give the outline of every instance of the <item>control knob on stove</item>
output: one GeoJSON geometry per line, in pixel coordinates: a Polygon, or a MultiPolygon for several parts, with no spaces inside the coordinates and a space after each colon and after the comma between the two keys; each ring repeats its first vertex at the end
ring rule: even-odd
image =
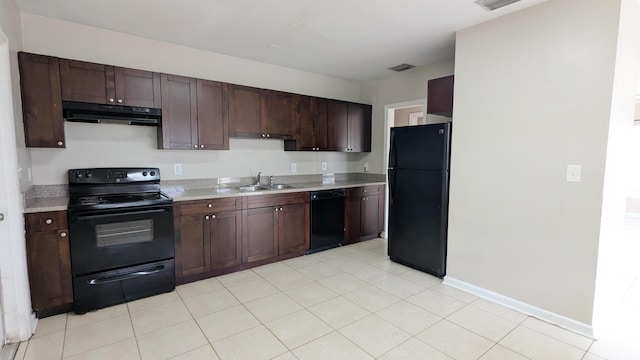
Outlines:
{"type": "Polygon", "coordinates": [[[82,173],[78,171],[79,172],[75,172],[74,176],[76,179],[80,179],[82,177],[82,173]]]}
{"type": "Polygon", "coordinates": [[[143,176],[147,176],[148,175],[147,171],[143,171],[142,174],[143,176]]]}
{"type": "Polygon", "coordinates": [[[92,173],[88,171],[85,173],[85,178],[90,178],[92,177],[92,173]]]}
{"type": "Polygon", "coordinates": [[[151,176],[155,176],[156,174],[156,172],[155,171],[151,171],[150,174],[151,176]]]}

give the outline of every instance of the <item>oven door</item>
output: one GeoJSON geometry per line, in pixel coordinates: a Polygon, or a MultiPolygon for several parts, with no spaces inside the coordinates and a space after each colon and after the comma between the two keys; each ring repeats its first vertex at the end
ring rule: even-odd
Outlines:
{"type": "Polygon", "coordinates": [[[73,275],[75,276],[174,258],[173,222],[172,205],[159,205],[112,210],[89,211],[84,212],[74,211],[69,212],[70,245],[73,275]]]}

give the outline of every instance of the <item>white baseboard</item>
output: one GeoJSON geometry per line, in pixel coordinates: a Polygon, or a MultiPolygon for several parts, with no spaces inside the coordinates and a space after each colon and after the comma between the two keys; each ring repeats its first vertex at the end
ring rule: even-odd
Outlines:
{"type": "Polygon", "coordinates": [[[532,305],[519,301],[463,281],[446,276],[444,279],[443,284],[468,292],[474,295],[520,312],[525,314],[556,325],[576,333],[590,338],[595,339],[593,328],[592,326],[566,317],[532,305]]]}

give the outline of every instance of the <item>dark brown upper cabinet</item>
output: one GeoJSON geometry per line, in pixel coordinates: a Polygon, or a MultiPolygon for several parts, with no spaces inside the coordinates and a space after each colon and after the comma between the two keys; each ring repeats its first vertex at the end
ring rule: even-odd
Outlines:
{"type": "Polygon", "coordinates": [[[294,112],[293,94],[237,85],[229,85],[229,100],[228,105],[229,111],[230,137],[293,139],[296,131],[294,112]]]}
{"type": "Polygon", "coordinates": [[[427,113],[449,117],[452,117],[453,103],[454,75],[450,75],[445,77],[434,79],[428,81],[427,108],[427,113]]]}
{"type": "Polygon", "coordinates": [[[152,72],[72,60],[60,59],[60,72],[62,88],[62,99],[66,101],[73,101],[103,104],[161,108],[160,74],[152,72]]]}
{"type": "Polygon", "coordinates": [[[199,79],[196,81],[197,87],[197,113],[198,145],[199,149],[210,150],[229,150],[229,145],[228,122],[227,109],[226,105],[228,101],[228,84],[212,81],[199,79]]]}
{"type": "Polygon", "coordinates": [[[225,105],[227,94],[227,84],[211,81],[172,75],[162,74],[161,78],[162,88],[162,126],[158,130],[158,146],[162,149],[185,150],[223,150],[229,148],[228,139],[228,127],[225,105]]]}
{"type": "Polygon", "coordinates": [[[298,95],[294,97],[294,113],[298,131],[297,132],[296,140],[285,140],[284,148],[288,151],[294,150],[301,151],[326,151],[328,148],[328,100],[320,98],[298,95]]]}
{"type": "Polygon", "coordinates": [[[294,104],[293,98],[293,94],[270,90],[262,90],[260,98],[261,110],[261,124],[263,132],[266,137],[289,139],[293,139],[295,135],[296,131],[293,108],[294,104]]]}
{"type": "Polygon", "coordinates": [[[256,88],[230,84],[229,91],[228,109],[230,126],[230,137],[261,137],[260,89],[256,88]]]}
{"type": "Polygon", "coordinates": [[[334,100],[330,100],[328,104],[328,132],[329,130],[328,144],[329,150],[345,152],[371,152],[371,105],[351,103],[334,100]]]}
{"type": "Polygon", "coordinates": [[[173,75],[162,74],[161,78],[162,98],[162,126],[158,130],[158,147],[162,149],[185,150],[193,149],[198,150],[197,108],[196,79],[173,75]]]}
{"type": "Polygon", "coordinates": [[[61,102],[62,104],[60,77],[59,58],[21,52],[18,54],[20,74],[21,92],[26,146],[34,147],[65,148],[64,123],[61,102]]]}

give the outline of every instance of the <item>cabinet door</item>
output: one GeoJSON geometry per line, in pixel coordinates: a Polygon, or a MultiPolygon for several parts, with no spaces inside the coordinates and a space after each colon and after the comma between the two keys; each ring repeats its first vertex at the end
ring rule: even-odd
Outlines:
{"type": "Polygon", "coordinates": [[[316,146],[316,143],[314,127],[312,111],[312,103],[313,99],[311,97],[303,96],[297,96],[297,112],[296,110],[298,132],[296,140],[296,150],[315,150],[316,146]]]}
{"type": "Polygon", "coordinates": [[[379,233],[380,226],[379,222],[380,216],[380,203],[382,198],[381,195],[369,195],[362,197],[360,211],[360,236],[375,234],[379,233]]]}
{"type": "Polygon", "coordinates": [[[314,135],[315,145],[317,150],[326,150],[328,146],[328,100],[317,98],[312,99],[312,119],[314,135]]]}
{"type": "Polygon", "coordinates": [[[178,277],[183,277],[191,275],[198,274],[211,270],[210,245],[209,237],[211,224],[210,219],[207,219],[208,215],[202,214],[195,214],[193,215],[184,215],[180,217],[180,229],[179,246],[176,247],[179,253],[175,255],[180,257],[181,268],[176,270],[178,277]]]}
{"type": "Polygon", "coordinates": [[[357,196],[348,196],[345,203],[346,208],[345,213],[346,242],[351,243],[357,241],[360,236],[361,232],[361,204],[363,197],[357,196]]]}
{"type": "Polygon", "coordinates": [[[210,239],[211,243],[210,252],[210,256],[212,260],[212,269],[218,269],[237,265],[242,263],[242,232],[241,211],[229,211],[212,214],[210,220],[211,224],[210,229],[210,239]]]}
{"type": "Polygon", "coordinates": [[[296,150],[309,151],[327,150],[328,146],[328,101],[325,99],[299,96],[296,113],[298,132],[296,144],[297,146],[296,150]]]}
{"type": "Polygon", "coordinates": [[[349,151],[348,113],[348,103],[334,100],[330,100],[328,104],[328,131],[329,135],[328,142],[329,151],[342,151],[344,152],[349,151]]]}
{"type": "Polygon", "coordinates": [[[19,61],[22,102],[26,147],[42,147],[65,148],[64,123],[62,112],[59,60],[57,58],[20,52],[18,55],[19,61]]]}
{"type": "Polygon", "coordinates": [[[68,230],[57,230],[53,231],[34,232],[27,234],[27,247],[29,279],[33,309],[37,311],[53,307],[73,303],[72,280],[70,261],[70,253],[68,237],[68,230]]]}
{"type": "Polygon", "coordinates": [[[367,105],[350,103],[348,106],[348,114],[349,152],[371,152],[371,107],[367,105]]]}
{"type": "Polygon", "coordinates": [[[198,149],[196,82],[196,79],[172,75],[162,74],[161,78],[162,96],[162,125],[159,131],[158,141],[160,149],[198,149]]]}
{"type": "Polygon", "coordinates": [[[161,108],[161,85],[160,74],[152,72],[126,68],[116,67],[114,70],[115,82],[116,104],[121,105],[155,108],[161,108]]]}
{"type": "Polygon", "coordinates": [[[248,262],[256,261],[273,257],[278,256],[278,232],[275,213],[277,208],[271,207],[265,207],[255,209],[243,210],[243,261],[248,262]]]}
{"type": "Polygon", "coordinates": [[[450,117],[452,116],[453,104],[454,76],[450,74],[450,76],[434,79],[428,81],[427,108],[427,113],[450,117]]]}
{"type": "Polygon", "coordinates": [[[261,90],[261,122],[263,131],[266,137],[275,138],[293,139],[296,130],[293,113],[293,94],[270,90],[261,90]]]}
{"type": "Polygon", "coordinates": [[[225,107],[227,92],[227,85],[219,82],[197,79],[197,125],[199,149],[210,150],[216,150],[229,149],[227,115],[225,107]]]}
{"type": "Polygon", "coordinates": [[[115,104],[115,90],[114,67],[106,65],[64,59],[60,59],[60,72],[61,78],[62,100],[104,104],[115,104]]]}
{"type": "Polygon", "coordinates": [[[296,204],[279,207],[277,212],[279,236],[279,254],[281,255],[292,252],[307,250],[309,247],[309,238],[310,234],[309,227],[309,203],[305,204],[296,204]]]}
{"type": "Polygon", "coordinates": [[[229,99],[228,104],[229,112],[230,136],[235,137],[261,137],[262,131],[260,117],[260,89],[229,84],[229,99]]]}

